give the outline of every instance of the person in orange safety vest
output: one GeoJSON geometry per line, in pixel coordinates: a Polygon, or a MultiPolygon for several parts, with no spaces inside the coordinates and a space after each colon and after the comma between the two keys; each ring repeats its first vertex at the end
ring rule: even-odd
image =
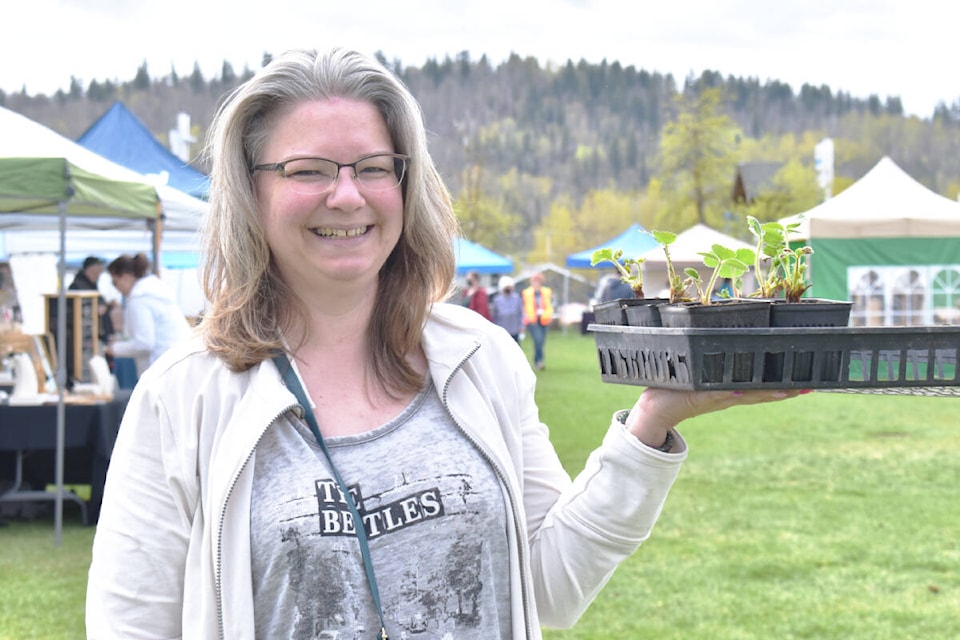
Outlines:
{"type": "Polygon", "coordinates": [[[545,368],[544,353],[544,346],[547,329],[553,320],[554,314],[552,291],[550,287],[543,286],[544,278],[541,273],[536,273],[530,277],[530,286],[524,289],[522,293],[524,314],[524,325],[534,344],[534,366],[541,370],[545,368]]]}

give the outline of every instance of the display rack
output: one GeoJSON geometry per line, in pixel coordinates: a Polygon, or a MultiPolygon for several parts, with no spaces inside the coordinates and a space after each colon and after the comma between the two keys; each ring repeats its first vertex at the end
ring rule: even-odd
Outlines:
{"type": "MultiPolygon", "coordinates": [[[[67,291],[66,296],[66,366],[68,378],[76,382],[92,382],[92,374],[89,364],[90,358],[100,354],[99,333],[99,316],[98,303],[100,294],[95,291],[67,291]]],[[[56,344],[58,313],[58,294],[45,294],[45,317],[47,321],[46,332],[54,337],[54,344],[56,344]]],[[[55,362],[59,354],[51,354],[55,362]]]]}

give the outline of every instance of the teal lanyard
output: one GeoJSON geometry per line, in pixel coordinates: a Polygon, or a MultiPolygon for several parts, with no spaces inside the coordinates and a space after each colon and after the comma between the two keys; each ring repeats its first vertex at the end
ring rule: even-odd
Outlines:
{"type": "Polygon", "coordinates": [[[293,392],[304,413],[305,418],[316,440],[323,451],[333,475],[342,493],[354,520],[356,533],[362,556],[366,575],[381,624],[381,629],[376,640],[388,640],[382,608],[369,550],[366,532],[354,500],[333,462],[329,452],[322,437],[314,414],[292,365],[284,354],[277,354],[272,359],[282,375],[285,383],[289,390],[293,392]]]}

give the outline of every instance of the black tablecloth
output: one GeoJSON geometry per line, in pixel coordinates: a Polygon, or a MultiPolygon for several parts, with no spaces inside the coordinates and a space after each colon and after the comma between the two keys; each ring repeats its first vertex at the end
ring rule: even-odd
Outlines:
{"type": "MultiPolygon", "coordinates": [[[[99,514],[107,468],[121,420],[131,391],[120,389],[111,401],[92,404],[65,404],[65,437],[64,482],[68,484],[90,484],[91,496],[88,508],[89,522],[95,523],[99,514]]],[[[55,464],[57,409],[55,404],[15,406],[0,404],[0,476],[11,481],[14,475],[15,455],[17,451],[25,451],[23,478],[37,489],[56,482],[55,464]]]]}

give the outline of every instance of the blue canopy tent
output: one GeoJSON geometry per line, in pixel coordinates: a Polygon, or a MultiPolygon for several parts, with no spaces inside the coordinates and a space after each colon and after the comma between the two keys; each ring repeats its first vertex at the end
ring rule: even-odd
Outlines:
{"type": "MultiPolygon", "coordinates": [[[[591,268],[591,256],[595,250],[605,248],[622,249],[626,257],[638,257],[659,246],[653,236],[643,227],[637,223],[633,223],[624,232],[613,238],[590,249],[569,255],[566,259],[566,268],[591,268]]],[[[607,269],[612,268],[608,262],[596,267],[607,269]]]]}
{"type": "Polygon", "coordinates": [[[160,143],[152,133],[121,102],[117,102],[98,119],[76,142],[82,146],[120,165],[147,176],[163,176],[159,181],[197,198],[206,199],[210,178],[184,162],[160,143]]]}
{"type": "Polygon", "coordinates": [[[456,271],[457,275],[464,275],[472,271],[484,274],[507,274],[512,273],[514,269],[512,261],[480,245],[463,238],[455,240],[456,271]]]}

